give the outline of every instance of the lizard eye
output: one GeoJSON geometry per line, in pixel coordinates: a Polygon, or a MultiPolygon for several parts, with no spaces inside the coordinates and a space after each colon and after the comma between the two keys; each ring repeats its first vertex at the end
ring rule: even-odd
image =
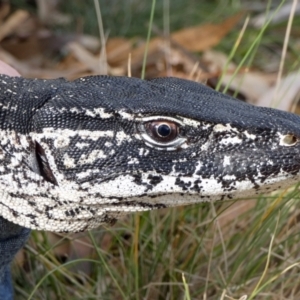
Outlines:
{"type": "Polygon", "coordinates": [[[168,150],[170,151],[178,149],[187,139],[182,135],[182,130],[184,125],[178,120],[170,117],[156,116],[151,117],[147,117],[140,119],[141,122],[138,129],[139,129],[142,138],[143,138],[147,145],[158,149],[159,150],[168,150]]]}
{"type": "Polygon", "coordinates": [[[147,122],[144,124],[146,131],[148,134],[150,136],[158,142],[166,143],[176,139],[178,135],[179,131],[179,127],[176,123],[164,120],[159,120],[157,121],[151,121],[147,122]]]}

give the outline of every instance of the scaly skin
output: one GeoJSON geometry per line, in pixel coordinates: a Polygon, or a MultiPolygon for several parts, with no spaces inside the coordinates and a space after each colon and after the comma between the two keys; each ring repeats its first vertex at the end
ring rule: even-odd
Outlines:
{"type": "Polygon", "coordinates": [[[62,79],[52,80],[33,80],[1,75],[0,80],[0,194],[0,216],[22,226],[41,230],[74,232],[93,228],[102,223],[111,223],[125,213],[209,201],[248,197],[291,185],[299,180],[300,162],[300,117],[278,110],[253,106],[214,91],[200,84],[175,78],[164,78],[145,81],[133,78],[99,76],[82,78],[71,82],[62,79]]]}

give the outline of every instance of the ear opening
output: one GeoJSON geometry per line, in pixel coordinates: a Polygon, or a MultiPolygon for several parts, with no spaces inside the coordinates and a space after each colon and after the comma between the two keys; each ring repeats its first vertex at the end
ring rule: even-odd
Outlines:
{"type": "Polygon", "coordinates": [[[35,148],[36,158],[41,176],[47,181],[55,185],[58,185],[57,181],[51,169],[45,153],[45,151],[44,149],[39,143],[35,142],[35,148]]]}

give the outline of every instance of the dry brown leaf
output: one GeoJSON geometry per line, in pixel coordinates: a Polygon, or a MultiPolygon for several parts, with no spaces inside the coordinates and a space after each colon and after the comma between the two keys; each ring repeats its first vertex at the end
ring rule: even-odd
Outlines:
{"type": "Polygon", "coordinates": [[[100,46],[100,42],[99,38],[95,37],[91,35],[76,35],[76,41],[80,44],[85,48],[90,51],[94,52],[95,53],[99,50],[100,46]]]}
{"type": "Polygon", "coordinates": [[[10,4],[8,3],[4,3],[6,2],[0,4],[0,24],[2,24],[3,23],[5,18],[7,17],[10,12],[10,4]]]}
{"type": "Polygon", "coordinates": [[[222,84],[225,86],[229,85],[230,89],[239,93],[241,93],[246,97],[247,101],[256,104],[260,96],[266,92],[270,88],[271,83],[274,79],[274,76],[266,74],[256,71],[244,71],[246,72],[241,72],[237,74],[233,79],[232,77],[232,73],[225,74],[222,78],[222,84]]]}
{"type": "Polygon", "coordinates": [[[76,42],[72,42],[68,44],[68,48],[71,52],[77,59],[80,62],[87,66],[93,73],[97,74],[101,74],[100,61],[99,57],[92,54],[88,51],[82,46],[78,43],[76,42]]]}
{"type": "Polygon", "coordinates": [[[88,51],[82,46],[79,43],[75,42],[70,42],[67,47],[70,51],[77,59],[79,61],[87,66],[87,67],[96,72],[99,72],[99,58],[95,56],[88,51]]]}
{"type": "Polygon", "coordinates": [[[0,41],[4,39],[7,36],[13,33],[17,28],[18,27],[29,18],[29,14],[27,11],[21,10],[19,10],[14,13],[7,19],[5,23],[3,23],[0,27],[0,41]]]}
{"type": "Polygon", "coordinates": [[[80,68],[83,64],[77,60],[73,53],[69,52],[68,55],[67,55],[57,64],[56,69],[59,70],[63,70],[61,71],[68,69],[73,68],[71,67],[76,67],[80,68]]]}
{"type": "Polygon", "coordinates": [[[173,33],[171,36],[171,39],[187,49],[191,51],[201,51],[206,50],[218,44],[223,37],[234,27],[241,18],[241,14],[237,14],[229,18],[222,23],[218,24],[205,24],[197,26],[186,28],[173,33]]]}
{"type": "Polygon", "coordinates": [[[268,90],[271,85],[274,81],[274,74],[266,74],[258,71],[246,70],[241,70],[233,79],[233,75],[237,67],[234,63],[230,62],[228,65],[228,56],[221,52],[212,50],[209,50],[204,53],[202,57],[211,73],[217,75],[219,78],[226,67],[227,73],[222,76],[222,85],[227,86],[233,91],[240,93],[251,103],[256,103],[257,99],[268,90]]]}
{"type": "Polygon", "coordinates": [[[129,53],[131,52],[132,48],[133,41],[124,38],[116,37],[117,38],[112,38],[108,40],[106,45],[107,59],[109,64],[112,65],[118,65],[126,63],[129,57],[129,53]]]}
{"type": "Polygon", "coordinates": [[[43,45],[36,35],[30,35],[27,39],[23,39],[20,43],[18,39],[6,39],[2,41],[1,45],[4,50],[8,52],[15,57],[20,60],[26,61],[28,64],[29,60],[35,67],[39,65],[39,64],[42,65],[41,61],[43,62],[45,58],[45,56],[43,52],[43,45]]]}
{"type": "Polygon", "coordinates": [[[39,19],[45,24],[55,25],[56,24],[61,25],[65,25],[70,23],[71,22],[71,18],[69,15],[63,14],[58,10],[59,0],[37,0],[38,10],[39,19]]]}
{"type": "MultiPolygon", "coordinates": [[[[133,67],[137,66],[141,66],[143,62],[144,52],[145,54],[146,43],[143,42],[143,43],[139,45],[139,46],[132,50],[131,55],[131,63],[133,67]]],[[[159,46],[164,44],[163,39],[159,38],[153,38],[149,43],[148,47],[148,51],[147,55],[148,59],[147,58],[147,63],[150,63],[152,60],[153,62],[153,57],[155,53],[159,52],[159,46]]]]}
{"type": "Polygon", "coordinates": [[[212,73],[218,74],[219,77],[223,69],[227,67],[227,71],[232,72],[236,71],[236,66],[233,62],[228,63],[228,56],[220,51],[216,51],[211,49],[206,51],[202,54],[202,58],[204,61],[209,71],[212,73]]]}
{"type": "MultiPolygon", "coordinates": [[[[170,74],[169,70],[167,70],[166,65],[172,66],[174,68],[178,67],[180,69],[179,72],[185,72],[186,76],[190,76],[195,66],[198,62],[198,59],[191,56],[189,52],[186,51],[179,46],[178,47],[174,46],[170,48],[168,43],[162,38],[156,37],[151,40],[148,47],[147,60],[147,78],[156,77],[162,74],[169,76],[174,76],[174,74],[170,74]]],[[[136,48],[132,50],[131,57],[131,65],[133,72],[138,71],[142,68],[144,53],[145,53],[146,43],[143,43],[136,48]]]]}
{"type": "Polygon", "coordinates": [[[36,78],[51,79],[55,78],[64,77],[68,79],[72,79],[77,78],[84,73],[88,71],[87,67],[82,64],[80,66],[76,65],[72,66],[68,69],[64,70],[59,70],[43,68],[35,68],[29,63],[20,61],[7,52],[0,48],[0,59],[16,69],[22,76],[30,78],[36,78]]]}

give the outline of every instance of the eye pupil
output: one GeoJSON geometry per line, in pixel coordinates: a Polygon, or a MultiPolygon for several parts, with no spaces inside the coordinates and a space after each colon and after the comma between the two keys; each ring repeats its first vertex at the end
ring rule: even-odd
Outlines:
{"type": "Polygon", "coordinates": [[[171,129],[169,125],[165,124],[160,124],[157,128],[157,134],[162,137],[168,137],[171,133],[171,129]]]}

